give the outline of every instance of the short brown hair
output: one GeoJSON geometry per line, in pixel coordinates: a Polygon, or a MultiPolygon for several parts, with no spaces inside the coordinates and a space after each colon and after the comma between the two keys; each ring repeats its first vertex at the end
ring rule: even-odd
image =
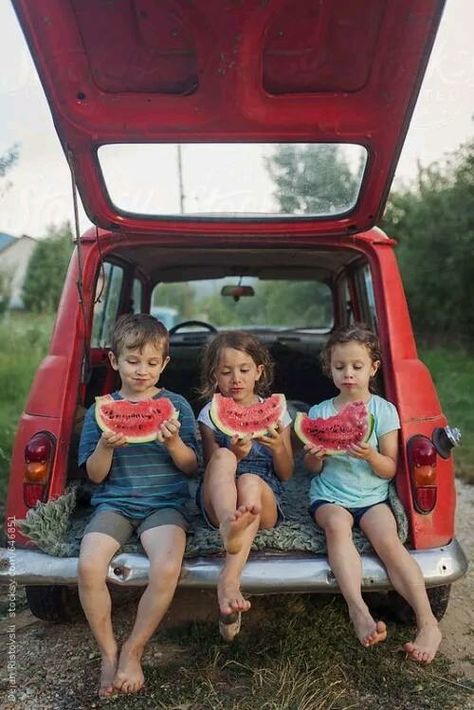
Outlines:
{"type": "Polygon", "coordinates": [[[273,378],[274,364],[267,347],[253,335],[245,331],[226,331],[218,334],[209,341],[202,355],[201,370],[201,384],[199,392],[203,399],[211,399],[215,392],[217,382],[216,371],[221,353],[224,348],[230,348],[244,352],[250,356],[257,366],[262,365],[263,369],[262,374],[255,386],[256,395],[263,396],[268,394],[273,378]]]}
{"type": "Polygon", "coordinates": [[[324,374],[331,377],[331,356],[333,347],[337,345],[354,341],[366,347],[372,362],[381,361],[381,350],[379,341],[377,335],[363,323],[355,323],[338,329],[331,334],[324,348],[321,353],[321,361],[324,374]]]}
{"type": "Polygon", "coordinates": [[[111,350],[117,358],[126,347],[132,349],[142,349],[146,344],[150,343],[162,350],[163,357],[167,357],[169,353],[169,333],[163,323],[150,314],[126,314],[119,317],[116,322],[112,335],[111,350]]]}

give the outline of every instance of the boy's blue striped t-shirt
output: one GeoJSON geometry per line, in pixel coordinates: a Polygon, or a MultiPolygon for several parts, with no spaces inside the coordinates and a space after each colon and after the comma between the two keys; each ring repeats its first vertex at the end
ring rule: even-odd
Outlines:
{"type": "MultiPolygon", "coordinates": [[[[183,513],[185,504],[189,497],[188,478],[174,463],[164,444],[157,441],[147,443],[131,444],[114,449],[111,468],[106,478],[95,489],[91,498],[91,504],[99,510],[113,510],[133,519],[143,519],[158,509],[173,508],[183,513]]],[[[199,448],[196,433],[196,422],[191,407],[184,397],[162,388],[153,398],[168,397],[178,412],[180,424],[179,434],[184,443],[194,449],[199,460],[199,448]]],[[[83,466],[94,451],[102,433],[95,420],[95,403],[87,410],[79,447],[79,465],[83,466]]],[[[111,395],[115,400],[124,399],[117,390],[111,395]]]]}

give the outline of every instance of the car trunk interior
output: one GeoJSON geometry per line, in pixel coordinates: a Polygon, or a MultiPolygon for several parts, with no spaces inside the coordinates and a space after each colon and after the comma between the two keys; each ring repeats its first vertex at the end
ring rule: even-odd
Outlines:
{"type": "MultiPolygon", "coordinates": [[[[191,284],[197,280],[210,282],[228,277],[247,280],[258,279],[262,282],[272,281],[280,283],[317,282],[326,285],[333,312],[325,328],[318,324],[301,326],[297,311],[291,324],[272,326],[265,322],[254,324],[243,323],[242,328],[252,330],[268,347],[275,364],[273,392],[284,392],[288,400],[311,405],[336,394],[332,383],[322,372],[319,362],[319,355],[332,327],[353,320],[362,320],[373,325],[374,318],[366,291],[368,280],[357,277],[367,268],[367,259],[360,251],[340,248],[300,249],[199,249],[139,247],[126,246],[109,252],[103,259],[123,268],[125,274],[120,294],[115,295],[117,312],[149,310],[151,294],[162,284],[191,284]],[[134,301],[132,290],[137,277],[144,285],[141,304],[134,301]]],[[[202,405],[198,395],[200,360],[202,349],[215,327],[222,331],[227,325],[210,320],[209,328],[182,328],[170,336],[171,360],[160,381],[164,386],[185,396],[197,412],[202,405]]],[[[97,395],[104,394],[118,384],[111,374],[107,359],[107,341],[99,338],[98,342],[91,342],[91,368],[83,404],[88,407],[97,395]]],[[[102,283],[100,287],[99,309],[102,314],[107,307],[102,283]]],[[[187,321],[187,316],[177,320],[187,321]]],[[[156,299],[154,305],[161,305],[156,299]]]]}
{"type": "MultiPolygon", "coordinates": [[[[113,325],[118,314],[132,310],[150,310],[152,296],[156,307],[155,288],[161,284],[192,283],[196,280],[209,281],[226,277],[244,277],[265,280],[276,279],[277,283],[316,281],[327,286],[333,310],[329,328],[298,328],[299,314],[295,313],[293,326],[271,327],[266,322],[249,327],[268,347],[275,362],[274,391],[286,394],[291,415],[337,393],[328,377],[322,373],[319,356],[332,327],[353,320],[365,320],[374,325],[374,314],[367,258],[360,250],[347,248],[269,249],[179,249],[125,246],[103,252],[103,263],[98,269],[90,354],[90,366],[69,451],[68,489],[61,504],[70,511],[71,523],[64,537],[64,555],[77,554],[78,544],[91,511],[89,504],[93,485],[78,467],[77,451],[84,412],[96,396],[109,392],[119,385],[108,363],[107,334],[96,332],[96,320],[105,313],[113,325]],[[110,290],[103,283],[114,279],[111,267],[107,272],[107,265],[116,265],[121,271],[120,289],[110,290]],[[143,286],[139,303],[134,303],[134,281],[139,278],[143,286]]],[[[303,554],[326,553],[324,535],[312,524],[307,512],[307,498],[310,477],[302,463],[302,448],[294,436],[295,454],[295,473],[285,488],[283,503],[286,519],[284,523],[257,536],[254,550],[303,554]]],[[[212,335],[212,329],[179,328],[170,337],[171,361],[160,380],[161,385],[186,396],[197,413],[203,404],[197,393],[202,348],[212,335]]],[[[194,494],[197,483],[194,479],[190,484],[189,516],[193,532],[188,541],[186,556],[214,555],[223,552],[219,535],[204,524],[194,503],[194,494]]],[[[403,507],[397,497],[395,487],[391,485],[390,498],[397,520],[401,539],[407,539],[407,522],[403,507]]],[[[45,549],[41,531],[45,521],[33,517],[29,533],[45,549]]],[[[360,551],[369,550],[367,540],[356,531],[355,540],[360,551]]],[[[137,541],[132,541],[124,551],[138,551],[137,541]]],[[[222,330],[226,325],[209,323],[222,330]]],[[[383,385],[380,381],[378,391],[383,395],[383,385]]]]}

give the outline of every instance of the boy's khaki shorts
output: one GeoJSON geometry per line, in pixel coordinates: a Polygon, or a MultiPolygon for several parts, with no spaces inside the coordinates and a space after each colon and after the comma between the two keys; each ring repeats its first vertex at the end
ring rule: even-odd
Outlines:
{"type": "Polygon", "coordinates": [[[117,541],[120,545],[124,545],[135,531],[139,538],[146,530],[165,525],[174,525],[180,527],[186,532],[188,528],[188,524],[185,518],[178,510],[171,508],[166,508],[155,511],[143,520],[139,520],[128,518],[119,512],[111,510],[100,511],[96,513],[86,527],[84,534],[93,533],[102,533],[108,535],[117,541]]]}

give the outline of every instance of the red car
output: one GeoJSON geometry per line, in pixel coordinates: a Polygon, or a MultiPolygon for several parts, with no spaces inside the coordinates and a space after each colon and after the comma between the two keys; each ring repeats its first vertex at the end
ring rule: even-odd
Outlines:
{"type": "MultiPolygon", "coordinates": [[[[80,488],[76,514],[87,497],[87,485],[76,461],[81,416],[97,395],[111,391],[115,383],[107,358],[111,328],[120,313],[170,307],[180,320],[171,330],[171,362],[162,384],[186,396],[197,410],[199,354],[210,333],[222,327],[252,328],[269,347],[276,364],[275,391],[284,391],[296,411],[325,398],[334,390],[318,367],[318,355],[332,328],[362,320],[376,329],[382,342],[384,368],[379,390],[398,407],[401,423],[396,490],[406,512],[409,550],[421,567],[437,618],[445,612],[451,583],[466,572],[466,560],[454,534],[455,497],[452,450],[457,431],[448,427],[429,373],[418,356],[392,240],[377,228],[443,9],[444,0],[366,0],[363,14],[352,0],[313,0],[224,3],[219,0],[107,3],[94,0],[12,0],[31,49],[74,180],[90,220],[97,226],[78,238],[67,276],[48,355],[38,370],[19,424],[12,457],[7,506],[9,547],[1,551],[0,581],[25,583],[32,612],[45,619],[66,618],[77,574],[77,556],[55,556],[14,525],[40,502],[55,501],[74,481],[80,488]]],[[[242,577],[243,588],[250,593],[338,591],[326,556],[290,548],[253,552],[242,577]]],[[[185,559],[180,585],[197,588],[214,587],[222,559],[206,552],[185,559]]],[[[146,584],[148,559],[136,551],[124,551],[111,563],[109,580],[116,585],[146,584]]],[[[363,589],[395,596],[385,570],[372,552],[363,552],[363,589]]]]}

